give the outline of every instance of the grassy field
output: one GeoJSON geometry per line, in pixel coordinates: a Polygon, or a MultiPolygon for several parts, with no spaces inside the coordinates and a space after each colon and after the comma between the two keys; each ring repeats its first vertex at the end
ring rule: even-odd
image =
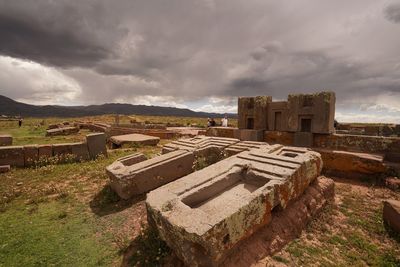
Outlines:
{"type": "MultiPolygon", "coordinates": [[[[78,142],[85,139],[85,135],[89,133],[87,130],[80,130],[79,134],[73,135],[63,136],[47,137],[45,136],[48,125],[67,121],[71,122],[76,121],[87,121],[108,123],[111,124],[115,122],[115,117],[112,115],[106,115],[102,116],[98,116],[77,118],[47,118],[43,119],[33,118],[25,118],[22,127],[18,128],[18,121],[0,121],[0,134],[11,134],[13,137],[13,145],[40,144],[61,143],[72,142],[78,142]]],[[[161,123],[178,123],[186,126],[191,125],[196,125],[202,127],[206,127],[207,123],[207,118],[176,117],[166,116],[165,117],[159,116],[138,116],[134,115],[130,116],[120,115],[120,123],[129,123],[131,118],[135,118],[138,122],[161,123]]],[[[237,126],[237,122],[234,118],[229,120],[230,125],[237,126]]],[[[215,120],[219,122],[220,118],[215,120]]]]}
{"type": "MultiPolygon", "coordinates": [[[[157,155],[166,141],[162,140],[158,147],[142,147],[110,151],[108,158],[100,158],[95,161],[42,166],[37,168],[15,169],[6,174],[0,174],[0,266],[136,266],[160,266],[171,258],[169,249],[155,234],[146,228],[146,214],[143,195],[128,201],[122,200],[110,189],[105,171],[105,167],[120,157],[139,151],[150,157],[157,155]]],[[[382,199],[389,198],[400,199],[399,194],[382,187],[343,180],[336,180],[336,204],[328,207],[309,226],[298,239],[294,240],[279,253],[262,261],[259,266],[400,266],[400,239],[385,228],[382,219],[382,199]]],[[[8,122],[0,127],[0,133],[12,133],[16,144],[69,142],[83,137],[84,133],[74,136],[45,138],[43,134],[47,124],[67,119],[45,119],[45,126],[38,126],[41,120],[27,119],[21,128],[8,122]]],[[[147,118],[143,120],[162,120],[163,118],[147,118]]],[[[105,116],[111,123],[113,116],[105,116]]],[[[90,119],[102,119],[98,117],[90,119]]]]}

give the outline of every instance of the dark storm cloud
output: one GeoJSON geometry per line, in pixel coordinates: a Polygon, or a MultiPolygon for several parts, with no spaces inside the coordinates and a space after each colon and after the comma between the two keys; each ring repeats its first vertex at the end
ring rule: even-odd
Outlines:
{"type": "Polygon", "coordinates": [[[385,15],[386,18],[390,21],[396,23],[400,23],[400,3],[392,3],[386,7],[384,11],[385,15]]]}
{"type": "MultiPolygon", "coordinates": [[[[34,61],[53,68],[50,90],[46,89],[48,78],[44,78],[38,83],[38,70],[28,74],[29,68],[16,66],[12,59],[0,59],[0,66],[7,70],[7,77],[0,72],[0,79],[6,92],[12,92],[13,96],[29,95],[32,89],[37,96],[58,90],[57,80],[64,85],[71,101],[75,100],[80,103],[96,103],[118,101],[128,102],[134,99],[146,99],[150,101],[156,97],[169,99],[170,103],[194,102],[212,98],[204,107],[223,106],[236,102],[235,97],[242,95],[271,95],[275,98],[284,99],[290,93],[323,90],[336,91],[339,104],[350,105],[354,108],[380,101],[379,108],[386,107],[384,101],[396,98],[400,104],[400,57],[397,50],[400,45],[398,1],[388,3],[383,0],[323,1],[319,0],[297,1],[251,0],[247,1],[197,0],[142,1],[122,0],[86,0],[78,1],[60,0],[12,1],[0,0],[0,54],[34,61]],[[27,86],[22,87],[13,80],[29,77],[27,86]]],[[[389,105],[400,108],[394,101],[389,105]]]]}
{"type": "Polygon", "coordinates": [[[79,66],[92,67],[100,61],[112,55],[112,48],[117,38],[122,36],[126,32],[113,21],[105,17],[101,18],[106,11],[102,2],[86,1],[79,2],[62,0],[58,1],[39,0],[35,1],[23,1],[19,0],[11,1],[0,1],[0,33],[1,39],[0,54],[34,61],[54,66],[69,67],[79,66]]]}
{"type": "Polygon", "coordinates": [[[90,66],[94,63],[106,57],[109,52],[104,48],[95,44],[86,43],[79,39],[73,32],[63,31],[52,32],[47,30],[46,26],[36,25],[34,21],[20,19],[1,14],[0,17],[0,34],[1,38],[0,53],[6,55],[40,62],[51,65],[67,67],[80,65],[83,66],[90,66]]]}

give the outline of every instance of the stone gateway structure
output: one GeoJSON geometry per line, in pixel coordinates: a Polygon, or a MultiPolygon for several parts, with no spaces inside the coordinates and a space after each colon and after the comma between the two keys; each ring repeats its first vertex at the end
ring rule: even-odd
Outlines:
{"type": "Polygon", "coordinates": [[[331,92],[322,92],[313,94],[303,94],[289,95],[287,101],[273,102],[271,96],[241,97],[238,100],[238,128],[241,129],[294,132],[307,132],[323,134],[329,134],[334,132],[335,99],[335,93],[331,92]]]}

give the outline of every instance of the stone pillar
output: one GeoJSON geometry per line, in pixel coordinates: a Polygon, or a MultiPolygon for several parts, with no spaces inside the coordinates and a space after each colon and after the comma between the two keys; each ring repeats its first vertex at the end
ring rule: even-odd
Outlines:
{"type": "Polygon", "coordinates": [[[86,136],[87,144],[89,152],[90,158],[92,159],[96,159],[96,157],[102,154],[103,155],[107,156],[106,141],[106,135],[103,133],[94,133],[86,136]]]}

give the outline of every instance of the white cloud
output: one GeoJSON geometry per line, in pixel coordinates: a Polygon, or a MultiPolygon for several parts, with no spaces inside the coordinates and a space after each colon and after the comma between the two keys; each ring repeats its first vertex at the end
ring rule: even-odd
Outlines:
{"type": "Polygon", "coordinates": [[[82,89],[76,81],[70,77],[65,75],[53,67],[48,67],[31,61],[27,61],[4,56],[0,56],[0,75],[1,93],[7,96],[23,102],[34,104],[50,104],[69,105],[79,103],[78,97],[82,93],[82,89]]]}

